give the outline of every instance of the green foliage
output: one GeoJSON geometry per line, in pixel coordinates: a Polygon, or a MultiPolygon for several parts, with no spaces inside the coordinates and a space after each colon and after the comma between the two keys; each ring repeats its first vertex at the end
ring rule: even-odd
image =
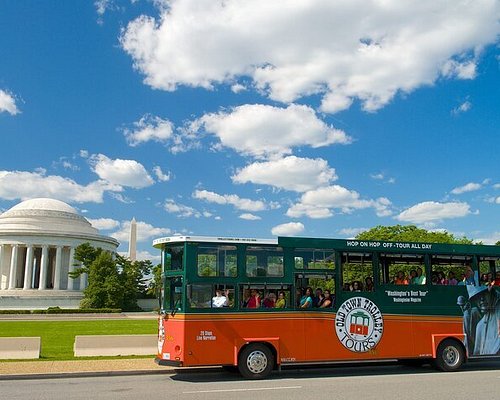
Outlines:
{"type": "Polygon", "coordinates": [[[500,240],[496,242],[495,245],[500,246],[500,240]]]}
{"type": "Polygon", "coordinates": [[[101,308],[120,309],[127,311],[138,311],[137,299],[145,296],[148,288],[145,276],[151,273],[152,265],[150,261],[132,261],[117,254],[112,254],[99,248],[93,248],[88,242],[77,247],[75,254],[75,260],[79,261],[82,265],[69,275],[75,279],[84,273],[88,273],[88,286],[84,291],[84,297],[80,304],[80,308],[95,309],[101,308]]]}
{"type": "Polygon", "coordinates": [[[393,241],[416,242],[441,243],[456,244],[473,244],[472,240],[465,237],[459,238],[448,232],[433,232],[422,229],[412,225],[405,226],[401,225],[389,226],[379,226],[376,227],[361,233],[356,236],[356,239],[361,240],[374,240],[393,241]]]}
{"type": "Polygon", "coordinates": [[[160,290],[162,286],[162,275],[161,264],[157,264],[157,265],[153,267],[151,271],[152,273],[152,278],[150,281],[147,289],[147,293],[148,297],[153,298],[157,298],[159,295],[160,290]]]}

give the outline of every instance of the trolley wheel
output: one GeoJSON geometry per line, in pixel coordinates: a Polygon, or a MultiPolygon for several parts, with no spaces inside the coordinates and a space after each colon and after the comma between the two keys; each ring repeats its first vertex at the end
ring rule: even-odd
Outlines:
{"type": "Polygon", "coordinates": [[[465,353],[461,343],[456,340],[452,339],[444,339],[439,345],[437,349],[436,358],[434,361],[434,363],[437,369],[448,372],[455,371],[461,367],[465,360],[465,353]]]}
{"type": "Polygon", "coordinates": [[[238,366],[240,372],[243,377],[247,379],[262,379],[267,377],[272,371],[274,364],[274,358],[272,352],[266,345],[259,343],[253,343],[244,348],[239,355],[238,366]]]}

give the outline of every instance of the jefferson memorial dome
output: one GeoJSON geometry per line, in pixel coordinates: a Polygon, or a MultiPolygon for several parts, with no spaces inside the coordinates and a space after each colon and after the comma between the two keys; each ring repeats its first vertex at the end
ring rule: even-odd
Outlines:
{"type": "Polygon", "coordinates": [[[70,297],[80,299],[87,283],[85,274],[76,280],[69,277],[68,273],[75,269],[74,250],[79,245],[88,241],[92,246],[115,252],[119,244],[114,238],[102,235],[82,216],[71,206],[61,201],[47,198],[37,198],[21,202],[0,215],[0,308],[18,308],[13,303],[22,308],[34,301],[21,301],[36,298],[37,309],[55,305],[70,306],[64,299],[70,297]]]}

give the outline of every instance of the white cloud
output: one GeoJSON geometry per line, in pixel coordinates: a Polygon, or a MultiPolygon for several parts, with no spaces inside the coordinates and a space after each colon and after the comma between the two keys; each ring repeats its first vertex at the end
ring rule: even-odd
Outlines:
{"type": "Polygon", "coordinates": [[[399,92],[410,92],[422,86],[431,84],[441,77],[452,79],[471,79],[476,76],[478,54],[481,48],[496,41],[500,30],[498,23],[499,3],[491,0],[459,1],[438,0],[431,2],[417,0],[343,1],[283,0],[275,3],[267,0],[210,2],[200,4],[199,0],[170,0],[167,7],[161,7],[159,19],[142,15],[128,24],[121,37],[122,48],[133,58],[134,67],[145,76],[144,82],[154,88],[172,91],[179,85],[212,89],[214,85],[222,83],[232,85],[240,78],[249,78],[254,87],[268,95],[272,99],[288,103],[305,96],[319,93],[322,97],[322,110],[328,112],[336,112],[350,107],[354,99],[359,99],[366,111],[374,111],[385,105],[399,92]]]}
{"type": "Polygon", "coordinates": [[[231,177],[234,183],[250,183],[268,185],[282,189],[303,192],[327,185],[338,178],[334,169],[329,167],[326,160],[319,158],[315,159],[301,158],[294,156],[289,156],[282,159],[264,162],[256,162],[245,167],[231,177]]]}
{"type": "Polygon", "coordinates": [[[306,216],[310,218],[327,218],[334,215],[333,210],[337,209],[344,213],[351,213],[357,209],[374,208],[378,216],[388,216],[392,214],[391,208],[393,204],[386,198],[379,198],[375,200],[369,200],[361,199],[360,195],[355,191],[350,190],[338,185],[332,185],[330,186],[321,188],[304,193],[301,197],[299,202],[291,206],[287,211],[286,215],[295,218],[306,216]]]}
{"type": "Polygon", "coordinates": [[[15,99],[13,95],[10,93],[0,89],[0,113],[5,112],[6,112],[12,115],[16,115],[16,114],[20,113],[20,111],[16,105],[15,99]]]}
{"type": "Polygon", "coordinates": [[[201,213],[195,209],[191,207],[181,204],[176,203],[173,199],[167,199],[164,204],[164,208],[168,213],[175,214],[179,217],[183,218],[187,218],[192,217],[199,218],[201,217],[201,213]]]}
{"type": "Polygon", "coordinates": [[[419,224],[424,223],[432,223],[446,219],[463,217],[471,214],[470,207],[467,203],[457,202],[440,203],[438,202],[429,201],[425,202],[419,203],[405,210],[398,215],[396,219],[401,221],[415,223],[419,224]]]}
{"type": "Polygon", "coordinates": [[[44,170],[40,170],[36,172],[18,171],[0,171],[0,198],[11,200],[19,199],[24,200],[39,197],[46,197],[58,199],[62,201],[82,203],[89,202],[102,203],[104,192],[119,192],[123,190],[121,186],[110,183],[103,180],[99,180],[86,185],[81,185],[70,179],[55,175],[50,175],[46,176],[44,170]]]}
{"type": "Polygon", "coordinates": [[[247,87],[241,84],[237,83],[231,86],[231,91],[235,93],[239,93],[243,91],[247,90],[247,87]]]}
{"type": "Polygon", "coordinates": [[[340,230],[339,231],[339,235],[344,236],[342,237],[352,238],[356,237],[358,234],[366,231],[370,229],[368,228],[344,228],[340,230]]]}
{"type": "Polygon", "coordinates": [[[347,144],[352,141],[344,132],[328,125],[318,118],[314,110],[308,106],[291,104],[286,108],[257,104],[247,104],[235,107],[229,112],[222,111],[217,113],[206,114],[197,120],[193,121],[190,128],[191,132],[195,133],[203,129],[207,132],[218,137],[220,141],[220,146],[228,147],[242,154],[260,158],[276,157],[292,153],[292,147],[309,146],[316,148],[326,146],[336,143],[347,144]]]}
{"type": "Polygon", "coordinates": [[[172,138],[174,126],[169,120],[163,119],[157,116],[146,114],[138,121],[133,123],[134,127],[133,129],[124,128],[123,132],[128,144],[131,146],[136,146],[142,143],[153,141],[163,143],[167,143],[172,138]]]}
{"type": "Polygon", "coordinates": [[[483,243],[483,244],[492,245],[496,244],[499,240],[500,242],[500,231],[496,231],[498,232],[493,232],[491,235],[482,237],[475,239],[475,241],[479,241],[483,243]]]}
{"type": "Polygon", "coordinates": [[[91,223],[93,227],[99,230],[110,230],[115,228],[119,226],[120,222],[116,220],[109,218],[105,218],[93,219],[87,218],[87,220],[91,223]]]}
{"type": "Polygon", "coordinates": [[[240,210],[256,212],[254,211],[262,211],[268,209],[268,207],[263,201],[259,200],[253,200],[240,197],[234,194],[229,195],[227,194],[221,195],[214,192],[209,191],[205,190],[196,190],[193,194],[193,198],[206,201],[210,203],[214,203],[222,205],[231,205],[240,210]]]}
{"type": "Polygon", "coordinates": [[[154,181],[145,169],[143,165],[134,160],[111,159],[101,153],[90,157],[89,162],[94,172],[101,178],[113,184],[135,188],[143,188],[152,185],[154,181]]]}
{"type": "Polygon", "coordinates": [[[451,192],[453,194],[462,194],[467,192],[476,191],[482,188],[482,184],[478,183],[470,182],[463,186],[454,188],[451,192]]]}
{"type": "Polygon", "coordinates": [[[252,221],[259,220],[261,220],[261,217],[250,213],[244,213],[239,216],[240,220],[241,219],[252,221]]]}
{"type": "Polygon", "coordinates": [[[272,228],[271,233],[276,236],[292,236],[297,235],[303,232],[305,228],[303,224],[299,222],[289,222],[291,223],[287,223],[279,225],[278,225],[272,228]]]}
{"type": "Polygon", "coordinates": [[[452,114],[454,115],[458,115],[462,113],[464,113],[470,110],[472,106],[472,104],[470,101],[466,101],[464,102],[452,110],[452,114]]]}
{"type": "Polygon", "coordinates": [[[161,167],[157,166],[156,165],[153,169],[153,171],[155,174],[158,180],[162,182],[166,182],[170,180],[171,176],[171,174],[169,173],[165,174],[161,169],[161,167]]]}
{"type": "MultiPolygon", "coordinates": [[[[171,230],[167,228],[163,228],[155,227],[148,223],[141,221],[136,221],[137,231],[137,242],[145,242],[150,241],[155,238],[171,234],[171,230]]],[[[130,231],[130,221],[122,221],[119,230],[111,234],[111,236],[123,243],[128,243],[129,239],[130,231]]]]}

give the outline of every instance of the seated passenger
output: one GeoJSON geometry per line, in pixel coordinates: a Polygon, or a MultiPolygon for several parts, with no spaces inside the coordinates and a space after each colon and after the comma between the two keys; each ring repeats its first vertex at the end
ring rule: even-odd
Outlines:
{"type": "Polygon", "coordinates": [[[322,303],[324,300],[323,290],[321,288],[317,288],[315,292],[315,296],[313,298],[313,307],[317,307],[316,308],[320,307],[322,303]]]}
{"type": "Polygon", "coordinates": [[[305,293],[300,300],[299,307],[302,308],[312,308],[313,301],[312,298],[312,289],[311,287],[307,287],[305,293]]]}
{"type": "Polygon", "coordinates": [[[263,301],[262,305],[266,308],[273,308],[275,307],[276,299],[276,294],[272,292],[268,292],[267,296],[266,297],[263,301]]]}
{"type": "Polygon", "coordinates": [[[495,279],[493,284],[496,286],[500,286],[500,271],[498,272],[496,272],[495,279]]]}
{"type": "Polygon", "coordinates": [[[410,273],[409,280],[409,284],[412,285],[417,284],[416,282],[417,278],[417,274],[416,270],[411,270],[410,273]]]}
{"type": "Polygon", "coordinates": [[[395,278],[394,283],[396,285],[408,285],[408,281],[405,277],[403,271],[398,271],[398,272],[395,278]]]}
{"type": "Polygon", "coordinates": [[[228,306],[228,290],[225,291],[225,295],[222,294],[222,290],[218,289],[216,290],[216,294],[212,299],[212,307],[218,308],[228,306]]]}
{"type": "Polygon", "coordinates": [[[351,291],[355,292],[359,292],[363,290],[363,287],[360,281],[353,281],[351,289],[351,291]]]}
{"type": "Polygon", "coordinates": [[[329,308],[333,306],[333,298],[332,298],[330,290],[325,290],[324,293],[324,299],[320,307],[321,308],[329,308]]]}
{"type": "Polygon", "coordinates": [[[285,308],[286,306],[285,294],[284,291],[280,291],[279,293],[278,291],[278,298],[275,304],[275,308],[285,308]]]}
{"type": "Polygon", "coordinates": [[[455,275],[453,271],[450,271],[448,274],[447,284],[450,285],[457,285],[458,283],[457,279],[455,279],[455,275]]]}
{"type": "Polygon", "coordinates": [[[442,271],[438,271],[437,273],[436,284],[439,285],[446,285],[446,281],[444,273],[442,271]]]}
{"type": "Polygon", "coordinates": [[[247,304],[247,308],[260,308],[261,304],[260,298],[260,294],[257,289],[252,289],[250,293],[251,293],[251,297],[249,299],[247,304]]]}
{"type": "Polygon", "coordinates": [[[422,268],[418,267],[416,271],[417,273],[417,275],[414,281],[414,284],[422,285],[426,283],[426,278],[423,274],[423,272],[422,268]]]}
{"type": "Polygon", "coordinates": [[[366,277],[365,280],[365,291],[374,291],[374,286],[373,279],[370,277],[366,277]]]}
{"type": "Polygon", "coordinates": [[[248,306],[248,302],[251,296],[251,294],[250,289],[244,289],[243,291],[241,305],[242,308],[246,308],[248,306]]]}
{"type": "Polygon", "coordinates": [[[346,291],[351,291],[352,289],[352,288],[351,284],[346,282],[345,284],[344,282],[343,289],[341,290],[346,291]]]}

